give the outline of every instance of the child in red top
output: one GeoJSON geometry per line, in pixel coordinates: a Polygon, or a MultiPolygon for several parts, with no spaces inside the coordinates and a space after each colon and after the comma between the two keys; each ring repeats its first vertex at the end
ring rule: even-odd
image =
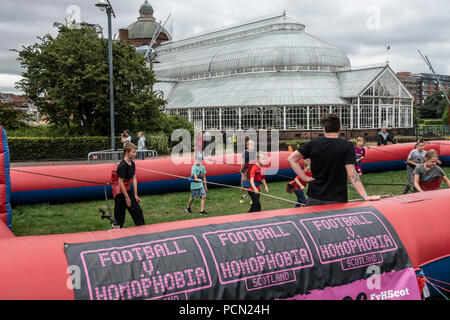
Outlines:
{"type": "MultiPolygon", "coordinates": [[[[297,175],[294,180],[289,183],[290,187],[286,190],[291,193],[292,193],[292,191],[296,194],[297,198],[297,203],[294,207],[299,207],[302,205],[300,204],[306,205],[306,198],[304,192],[307,182],[302,181],[297,175]]],[[[312,177],[311,167],[311,163],[310,159],[306,159],[304,162],[304,169],[303,171],[307,177],[312,177]]]]}
{"type": "MultiPolygon", "coordinates": [[[[255,158],[256,158],[255,143],[253,140],[248,140],[246,143],[246,150],[244,151],[242,155],[241,174],[241,187],[243,187],[243,185],[244,181],[248,180],[248,176],[250,172],[252,167],[256,161],[255,158]]],[[[247,197],[247,193],[246,189],[242,188],[242,197],[240,201],[240,203],[244,203],[247,197]]]]}
{"type": "Polygon", "coordinates": [[[263,167],[265,163],[265,158],[264,154],[258,152],[256,156],[256,164],[252,166],[249,175],[250,180],[244,181],[243,186],[247,188],[248,194],[250,195],[252,202],[249,212],[256,212],[261,211],[260,194],[260,188],[261,182],[264,186],[267,193],[269,190],[265,178],[264,171],[263,167]]]}

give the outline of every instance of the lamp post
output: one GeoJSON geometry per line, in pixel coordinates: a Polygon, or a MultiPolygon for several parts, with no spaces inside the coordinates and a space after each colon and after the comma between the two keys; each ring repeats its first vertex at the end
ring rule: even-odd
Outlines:
{"type": "Polygon", "coordinates": [[[99,0],[95,5],[102,11],[106,11],[108,19],[108,46],[109,64],[109,68],[110,104],[110,116],[111,138],[111,149],[115,151],[115,140],[114,133],[115,135],[114,118],[114,102],[113,79],[113,71],[112,48],[112,38],[111,17],[111,13],[115,19],[115,14],[109,0],[99,0]]]}

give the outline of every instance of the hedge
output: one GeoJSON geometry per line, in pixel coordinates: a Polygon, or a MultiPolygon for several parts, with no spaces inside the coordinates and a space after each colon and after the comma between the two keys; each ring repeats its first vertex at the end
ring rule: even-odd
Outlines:
{"type": "MultiPolygon", "coordinates": [[[[89,152],[110,149],[110,137],[8,137],[8,143],[10,151],[10,161],[50,160],[87,159],[89,152]]],[[[120,146],[120,141],[118,137],[115,145],[120,146]]]]}
{"type": "MultiPolygon", "coordinates": [[[[53,160],[66,160],[87,159],[90,152],[110,149],[110,137],[8,137],[8,143],[10,151],[10,161],[30,161],[53,160]]],[[[147,142],[146,147],[150,150],[155,150],[160,154],[168,154],[170,150],[167,136],[162,133],[147,136],[147,142]]],[[[120,137],[116,137],[116,148],[121,150],[122,144],[120,141],[120,137]]]]}
{"type": "Polygon", "coordinates": [[[424,125],[428,126],[433,125],[441,125],[443,124],[442,119],[431,119],[427,120],[424,120],[424,125]]]}
{"type": "Polygon", "coordinates": [[[148,136],[146,136],[147,139],[146,144],[146,148],[149,150],[155,150],[160,154],[168,154],[170,151],[169,142],[169,138],[163,133],[159,133],[157,134],[152,134],[148,136]]]}

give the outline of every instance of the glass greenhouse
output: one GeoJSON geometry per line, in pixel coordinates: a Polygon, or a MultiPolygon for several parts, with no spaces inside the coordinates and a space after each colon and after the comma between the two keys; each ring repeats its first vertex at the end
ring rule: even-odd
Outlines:
{"type": "Polygon", "coordinates": [[[343,129],[376,129],[384,124],[391,128],[409,128],[413,126],[413,98],[388,64],[362,68],[352,68],[346,54],[332,45],[305,32],[304,25],[282,14],[243,23],[181,40],[163,43],[156,49],[158,62],[153,65],[158,82],[154,86],[155,91],[161,91],[166,102],[165,111],[170,114],[178,114],[193,122],[197,130],[247,130],[251,129],[308,130],[321,130],[320,119],[324,114],[333,112],[341,116],[343,129]]]}

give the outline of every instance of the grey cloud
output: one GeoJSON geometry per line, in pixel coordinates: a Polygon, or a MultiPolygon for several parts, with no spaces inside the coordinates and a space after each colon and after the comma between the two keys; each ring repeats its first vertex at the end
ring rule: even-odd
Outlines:
{"type": "MultiPolygon", "coordinates": [[[[155,11],[156,20],[164,20],[168,14],[172,13],[175,40],[190,36],[197,32],[202,32],[285,10],[289,16],[305,24],[307,32],[336,46],[358,61],[372,61],[379,57],[384,61],[386,44],[392,46],[389,59],[394,70],[399,71],[428,72],[426,66],[417,54],[418,47],[428,54],[438,72],[450,74],[450,55],[448,18],[450,14],[450,7],[447,0],[434,0],[432,4],[418,0],[401,0],[397,1],[383,0],[321,0],[312,1],[286,0],[273,1],[263,0],[188,0],[149,0],[155,11]],[[367,10],[373,5],[380,9],[380,29],[371,30],[366,26],[371,13],[367,10]]],[[[99,11],[94,5],[97,0],[42,0],[38,1],[22,0],[3,0],[0,15],[0,33],[2,37],[0,44],[0,73],[20,74],[20,64],[16,61],[17,53],[9,52],[10,48],[20,49],[22,45],[29,45],[37,41],[36,37],[55,32],[52,26],[55,21],[63,22],[67,15],[66,10],[71,5],[79,5],[82,21],[101,24],[106,34],[107,15],[99,11]]],[[[145,0],[132,0],[126,1],[110,0],[117,16],[112,22],[114,35],[118,35],[119,28],[126,27],[137,19],[139,7],[145,0]]],[[[171,29],[169,24],[165,29],[171,29]]]]}

